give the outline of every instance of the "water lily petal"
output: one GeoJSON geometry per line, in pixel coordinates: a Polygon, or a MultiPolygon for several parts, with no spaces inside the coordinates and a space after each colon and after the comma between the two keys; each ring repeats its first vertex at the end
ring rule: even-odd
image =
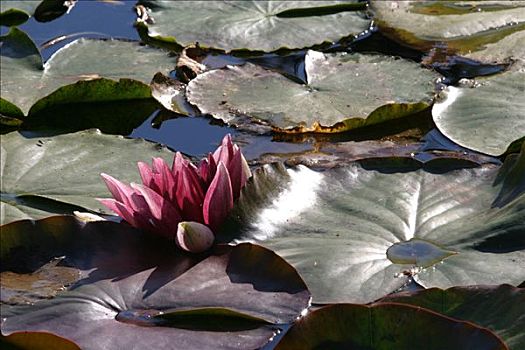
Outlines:
{"type": "MultiPolygon", "coordinates": [[[[175,207],[166,199],[154,191],[147,187],[140,185],[131,183],[131,187],[137,190],[142,196],[147,204],[149,210],[149,214],[154,221],[155,222],[161,223],[164,225],[174,225],[182,220],[181,216],[176,207],[175,207]]],[[[145,213],[142,210],[141,213],[145,213]]]]}
{"type": "Polygon", "coordinates": [[[101,176],[106,184],[107,188],[111,193],[114,198],[119,202],[120,202],[126,206],[131,206],[130,198],[133,192],[134,192],[132,188],[109,175],[101,172],[101,176]]]}
{"type": "Polygon", "coordinates": [[[176,178],[178,173],[183,167],[183,166],[188,165],[189,162],[185,159],[184,158],[180,152],[176,152],[172,166],[172,172],[175,178],[176,178]]]}
{"type": "Polygon", "coordinates": [[[126,221],[131,225],[135,227],[139,227],[138,226],[131,209],[114,199],[104,198],[99,198],[101,199],[96,199],[109,209],[114,212],[126,221]]]}
{"type": "Polygon", "coordinates": [[[153,173],[152,175],[152,170],[148,164],[144,162],[138,162],[137,164],[141,178],[143,184],[151,188],[154,184],[153,173]]]}
{"type": "Polygon", "coordinates": [[[229,165],[230,161],[233,157],[234,153],[233,149],[233,145],[230,134],[227,134],[223,139],[220,146],[217,148],[213,154],[213,158],[214,158],[217,164],[221,161],[227,166],[229,165]]]}
{"type": "Polygon", "coordinates": [[[172,200],[174,199],[175,189],[175,180],[173,174],[170,169],[167,163],[161,158],[153,158],[152,167],[155,177],[157,183],[160,191],[157,193],[172,200]]]}
{"type": "Polygon", "coordinates": [[[242,169],[241,184],[241,189],[244,187],[247,181],[252,175],[250,168],[243,154],[241,152],[241,165],[242,169]]]}
{"type": "Polygon", "coordinates": [[[178,225],[176,239],[177,244],[180,248],[189,252],[196,253],[200,253],[205,251],[209,249],[213,244],[215,238],[213,232],[207,226],[197,222],[180,222],[178,225]]]}
{"type": "Polygon", "coordinates": [[[202,209],[202,205],[204,197],[204,191],[202,187],[201,179],[199,177],[195,168],[188,165],[183,165],[177,180],[176,193],[175,195],[177,204],[181,210],[184,219],[191,221],[203,222],[202,209]]]}
{"type": "Polygon", "coordinates": [[[239,149],[237,147],[237,152],[234,151],[233,157],[228,165],[228,170],[231,180],[233,195],[234,201],[239,197],[241,189],[245,182],[245,180],[243,184],[243,177],[245,176],[243,173],[242,155],[239,149]]]}
{"type": "Polygon", "coordinates": [[[203,182],[203,184],[205,188],[209,187],[209,186],[215,175],[217,167],[217,163],[210,152],[207,157],[202,160],[201,161],[199,165],[198,170],[199,175],[203,182]]]}
{"type": "Polygon", "coordinates": [[[218,162],[217,171],[204,199],[203,209],[204,223],[208,225],[214,232],[226,218],[233,207],[233,196],[230,176],[223,162],[218,162]]]}

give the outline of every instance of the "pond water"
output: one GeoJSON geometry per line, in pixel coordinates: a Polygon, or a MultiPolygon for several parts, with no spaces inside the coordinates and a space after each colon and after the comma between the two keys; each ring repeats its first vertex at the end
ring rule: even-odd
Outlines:
{"type": "MultiPolygon", "coordinates": [[[[281,160],[300,154],[306,154],[306,158],[311,158],[311,151],[321,150],[326,154],[333,144],[339,146],[347,141],[357,141],[369,139],[388,140],[396,139],[375,130],[371,133],[366,130],[338,135],[317,135],[301,136],[273,135],[266,130],[262,132],[253,132],[226,127],[212,118],[196,114],[190,117],[179,117],[165,111],[161,122],[156,122],[160,109],[145,118],[145,121],[127,136],[141,138],[164,144],[171,148],[193,156],[200,157],[214,150],[225,134],[231,133],[235,141],[241,145],[248,160],[256,161],[260,159],[281,160]]],[[[45,61],[57,50],[80,37],[99,38],[115,38],[131,40],[140,40],[134,25],[136,18],[134,7],[136,1],[123,1],[78,1],[71,12],[47,23],[40,23],[33,18],[19,27],[30,35],[41,49],[42,55],[45,61]]],[[[210,54],[202,61],[209,68],[218,68],[233,64],[241,64],[247,61],[277,70],[299,81],[305,81],[304,62],[305,50],[286,55],[269,54],[245,59],[223,54],[210,54]]],[[[379,33],[372,30],[350,46],[334,45],[327,51],[378,51],[382,53],[399,55],[417,61],[421,61],[422,53],[402,46],[385,38],[379,33]]],[[[428,151],[434,149],[468,153],[476,157],[475,153],[461,148],[445,138],[432,124],[431,118],[427,117],[422,123],[414,125],[418,138],[431,131],[423,140],[422,147],[416,155],[420,160],[425,161],[433,157],[428,151]]],[[[463,76],[490,74],[499,71],[501,67],[486,67],[463,61],[441,70],[443,74],[449,74],[449,81],[456,81],[463,76]]],[[[403,135],[399,139],[413,142],[415,136],[411,135],[408,139],[403,135]]],[[[42,133],[25,132],[26,136],[37,136],[42,133]]],[[[1,27],[2,34],[6,33],[6,28],[1,27]]],[[[498,162],[497,158],[489,161],[498,162]]],[[[314,158],[313,163],[319,163],[314,158]]]]}

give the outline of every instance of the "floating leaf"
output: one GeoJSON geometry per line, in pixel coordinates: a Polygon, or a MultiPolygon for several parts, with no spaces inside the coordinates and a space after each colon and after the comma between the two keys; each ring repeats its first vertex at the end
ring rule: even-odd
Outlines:
{"type": "Polygon", "coordinates": [[[479,78],[474,81],[459,87],[449,86],[444,90],[442,98],[434,104],[432,111],[433,118],[439,130],[447,137],[461,146],[480,152],[495,156],[503,154],[512,142],[525,136],[525,101],[523,97],[525,90],[525,69],[514,69],[492,77],[479,78]]]}
{"type": "Polygon", "coordinates": [[[394,169],[389,169],[384,161],[379,164],[381,171],[363,169],[377,169],[377,165],[349,166],[318,173],[302,166],[288,170],[287,174],[270,167],[255,173],[252,182],[248,183],[232,215],[232,223],[226,230],[239,233],[242,240],[253,240],[275,251],[298,269],[312,292],[314,301],[319,303],[342,302],[370,302],[396,290],[412,278],[425,287],[437,286],[443,288],[458,285],[511,283],[517,285],[525,279],[525,272],[514,267],[525,262],[525,245],[520,237],[525,228],[525,195],[517,193],[507,199],[507,204],[498,208],[492,205],[501,188],[501,184],[492,185],[499,169],[493,166],[471,169],[463,169],[438,174],[423,170],[404,169],[396,165],[394,169]],[[266,195],[269,190],[280,191],[276,197],[266,195]],[[510,247],[503,242],[509,239],[515,243],[510,247]]]}
{"type": "Polygon", "coordinates": [[[464,55],[466,57],[487,63],[505,63],[510,60],[515,61],[513,60],[525,59],[525,45],[521,44],[525,42],[525,30],[523,30],[509,35],[495,43],[487,44],[483,49],[464,55]]]}
{"type": "Polygon", "coordinates": [[[136,231],[128,226],[111,222],[80,223],[71,217],[53,217],[34,222],[22,221],[2,226],[2,268],[33,269],[44,261],[57,256],[63,256],[61,264],[79,270],[81,278],[75,285],[52,299],[40,301],[33,305],[2,307],[2,333],[7,336],[18,331],[46,331],[74,341],[82,348],[98,348],[115,349],[143,347],[186,349],[235,349],[258,348],[267,343],[277,329],[269,324],[291,323],[308,304],[310,295],[296,271],[281,258],[267,249],[250,244],[231,246],[219,246],[207,256],[185,255],[175,247],[175,243],[136,231]],[[212,320],[230,322],[219,325],[212,320]],[[209,324],[201,322],[203,318],[208,319],[209,324]]]}
{"type": "Polygon", "coordinates": [[[78,346],[72,342],[61,337],[45,332],[15,332],[8,336],[4,336],[0,335],[0,343],[3,349],[10,350],[20,350],[24,349],[39,350],[46,350],[50,349],[59,350],[81,350],[78,346]]]}
{"type": "Polygon", "coordinates": [[[43,65],[38,50],[27,35],[18,29],[12,27],[9,33],[2,37],[1,68],[2,77],[1,84],[2,97],[16,105],[26,114],[34,115],[53,105],[63,105],[69,103],[107,103],[117,101],[127,101],[150,98],[151,94],[148,84],[157,71],[170,72],[175,62],[165,51],[153,49],[131,42],[112,40],[99,40],[79,39],[59,50],[43,65]],[[113,90],[101,89],[99,84],[112,84],[104,81],[100,82],[99,78],[116,79],[132,79],[113,83],[113,90]],[[80,81],[77,85],[64,87],[80,81]]]}
{"type": "Polygon", "coordinates": [[[317,1],[245,1],[241,2],[231,1],[214,2],[206,1],[190,1],[142,0],[138,3],[148,8],[147,18],[141,25],[146,25],[150,38],[171,42],[176,42],[181,46],[185,47],[198,42],[201,47],[209,47],[226,51],[243,50],[273,51],[283,48],[291,49],[309,47],[327,42],[334,42],[346,36],[353,35],[368,29],[370,23],[363,14],[352,10],[365,8],[356,1],[325,1],[321,3],[317,1]]]}
{"type": "Polygon", "coordinates": [[[150,84],[152,92],[152,96],[166,109],[182,115],[190,115],[192,112],[192,106],[187,103],[185,96],[185,91],[186,85],[180,81],[166,76],[159,72],[153,78],[150,84]]]}
{"type": "Polygon", "coordinates": [[[455,320],[424,309],[396,303],[381,303],[370,306],[350,304],[338,304],[324,307],[309,314],[294,324],[275,349],[279,350],[296,349],[310,350],[319,349],[365,349],[369,350],[390,349],[422,349],[435,350],[440,349],[503,350],[507,349],[506,345],[490,331],[466,322],[455,320]]]}
{"type": "Polygon", "coordinates": [[[44,22],[50,21],[61,16],[72,9],[76,1],[54,0],[45,0],[40,2],[32,0],[31,1],[25,0],[11,0],[7,1],[5,0],[0,3],[0,25],[7,26],[14,26],[19,25],[27,21],[33,14],[37,21],[44,22]]]}
{"type": "Polygon", "coordinates": [[[509,155],[494,182],[494,185],[499,185],[501,182],[501,189],[496,199],[494,200],[493,205],[500,207],[507,204],[520,195],[525,192],[525,142],[522,142],[522,145],[520,154],[509,155]]]}
{"type": "Polygon", "coordinates": [[[189,102],[195,104],[202,113],[208,113],[230,124],[237,124],[237,118],[246,115],[256,120],[262,120],[270,124],[280,131],[293,132],[339,132],[380,123],[412,114],[428,108],[433,99],[435,82],[439,75],[410,61],[382,55],[342,54],[324,54],[310,50],[305,57],[307,84],[300,84],[285,77],[280,74],[249,63],[242,66],[232,66],[203,73],[188,84],[187,95],[189,102]]]}
{"type": "Polygon", "coordinates": [[[485,45],[497,42],[511,34],[525,29],[525,5],[520,1],[406,1],[395,1],[371,0],[371,8],[375,15],[374,21],[383,33],[406,44],[423,49],[429,49],[436,43],[444,43],[449,50],[461,53],[467,53],[483,49],[485,45]]]}
{"type": "Polygon", "coordinates": [[[110,173],[126,182],[139,182],[140,178],[137,169],[137,161],[151,162],[152,157],[160,156],[171,162],[173,158],[173,153],[154,144],[140,139],[131,140],[118,136],[104,135],[97,131],[88,131],[78,133],[61,135],[53,137],[26,138],[18,133],[10,133],[1,137],[1,171],[2,175],[1,190],[1,224],[15,220],[29,218],[41,218],[56,213],[70,213],[74,210],[87,209],[106,213],[104,206],[94,198],[109,196],[106,187],[100,176],[101,172],[110,173]]]}
{"type": "Polygon", "coordinates": [[[480,326],[489,328],[502,338],[512,350],[517,350],[525,347],[525,315],[525,289],[517,288],[507,285],[499,286],[480,286],[454,287],[444,290],[434,288],[413,292],[404,292],[388,296],[380,301],[395,302],[414,305],[426,308],[453,318],[472,322],[480,326]]]}

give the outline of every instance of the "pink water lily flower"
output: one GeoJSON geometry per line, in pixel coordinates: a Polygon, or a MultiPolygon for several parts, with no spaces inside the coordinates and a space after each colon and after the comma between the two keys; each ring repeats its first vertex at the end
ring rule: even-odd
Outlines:
{"type": "MultiPolygon", "coordinates": [[[[217,230],[226,218],[233,207],[234,202],[240,195],[241,190],[251,175],[249,167],[238,146],[232,143],[230,135],[226,135],[221,144],[214,153],[209,155],[199,163],[198,167],[187,160],[177,151],[171,169],[162,158],[154,158],[151,166],[142,162],[137,163],[143,184],[125,184],[107,174],[101,175],[113,197],[112,199],[99,199],[100,202],[120,216],[132,226],[161,235],[168,238],[177,239],[178,223],[183,222],[194,222],[206,225],[213,231],[217,230]]],[[[200,232],[200,230],[185,230],[182,232],[200,232]]],[[[188,245],[178,245],[183,248],[188,245]]]]}

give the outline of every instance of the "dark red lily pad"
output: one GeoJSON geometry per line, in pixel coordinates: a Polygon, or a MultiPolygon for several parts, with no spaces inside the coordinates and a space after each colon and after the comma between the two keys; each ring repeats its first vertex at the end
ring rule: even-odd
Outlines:
{"type": "MultiPolygon", "coordinates": [[[[261,347],[271,339],[278,328],[273,324],[290,323],[308,306],[310,295],[303,281],[292,267],[270,250],[251,244],[240,244],[236,246],[220,245],[209,253],[198,255],[185,254],[176,248],[175,243],[143,233],[126,225],[109,222],[81,223],[72,217],[58,216],[36,221],[25,220],[4,225],[1,232],[1,253],[2,271],[10,270],[14,273],[34,273],[51,260],[59,258],[59,265],[78,272],[78,280],[62,292],[28,306],[20,305],[2,307],[2,334],[8,336],[14,332],[27,331],[45,331],[74,341],[83,349],[159,348],[196,349],[249,349],[261,347]],[[202,329],[204,318],[209,323],[202,329]]],[[[20,302],[25,293],[19,289],[16,300],[1,300],[5,303],[20,302]]],[[[10,295],[7,288],[2,278],[2,297],[10,295]]],[[[26,294],[26,302],[30,304],[36,301],[26,294]]],[[[35,294],[35,289],[25,291],[35,294]]]]}
{"type": "Polygon", "coordinates": [[[479,286],[453,287],[446,290],[435,288],[413,292],[406,292],[394,294],[384,298],[380,301],[398,302],[420,306],[454,318],[472,322],[476,324],[490,329],[506,341],[509,348],[517,350],[525,348],[525,293],[525,289],[506,285],[497,286],[479,286]]]}
{"type": "Polygon", "coordinates": [[[501,339],[490,331],[468,322],[460,321],[447,317],[426,309],[409,305],[394,303],[380,303],[370,306],[354,304],[336,304],[318,309],[295,323],[277,346],[275,350],[300,349],[304,350],[315,349],[364,349],[368,350],[383,349],[395,350],[400,349],[424,349],[428,350],[441,349],[503,350],[508,349],[501,339]]]}
{"type": "Polygon", "coordinates": [[[46,350],[50,349],[57,350],[81,350],[75,343],[63,338],[49,333],[41,332],[15,332],[8,336],[4,336],[0,335],[0,344],[3,350],[20,350],[24,349],[39,350],[46,350]]]}

